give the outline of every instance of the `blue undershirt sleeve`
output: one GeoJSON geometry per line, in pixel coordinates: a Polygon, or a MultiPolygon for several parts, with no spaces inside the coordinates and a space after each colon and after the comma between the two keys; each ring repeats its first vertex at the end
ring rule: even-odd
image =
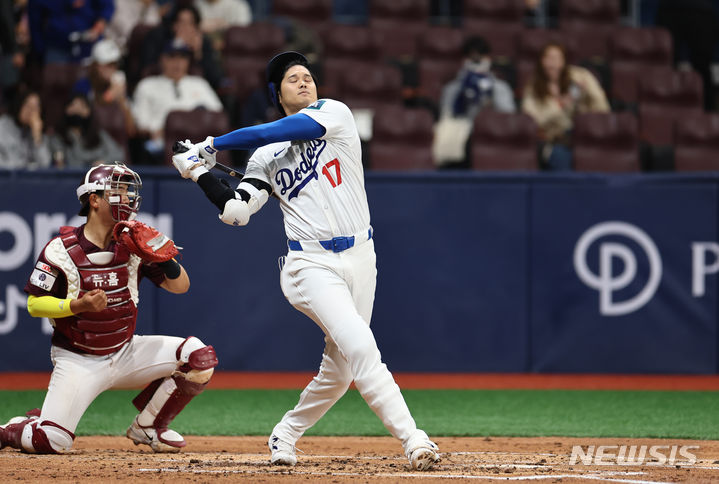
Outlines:
{"type": "Polygon", "coordinates": [[[324,127],[308,116],[302,113],[298,113],[269,123],[239,129],[215,138],[213,144],[217,150],[238,149],[252,149],[275,142],[299,140],[310,140],[318,138],[324,135],[326,131],[324,127]]]}

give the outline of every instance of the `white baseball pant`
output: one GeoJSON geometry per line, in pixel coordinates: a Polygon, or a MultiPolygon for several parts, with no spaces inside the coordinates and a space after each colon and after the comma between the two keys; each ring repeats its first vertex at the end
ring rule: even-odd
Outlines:
{"type": "Polygon", "coordinates": [[[305,431],[315,424],[346,391],[353,380],[361,395],[392,435],[404,442],[416,431],[416,426],[398,386],[384,363],[369,324],[373,306],[377,271],[373,240],[369,240],[339,253],[317,248],[306,247],[301,251],[289,251],[281,275],[281,285],[283,292],[290,303],[313,320],[324,331],[326,344],[319,372],[303,391],[295,408],[287,412],[272,432],[286,442],[295,443],[305,431]]]}
{"type": "Polygon", "coordinates": [[[117,352],[107,356],[80,354],[55,346],[51,347],[51,357],[54,367],[48,389],[41,412],[41,420],[51,420],[73,433],[86,410],[99,394],[109,389],[136,388],[141,387],[154,380],[171,375],[178,365],[175,353],[184,338],[168,336],[141,336],[135,335],[130,342],[117,352]]]}

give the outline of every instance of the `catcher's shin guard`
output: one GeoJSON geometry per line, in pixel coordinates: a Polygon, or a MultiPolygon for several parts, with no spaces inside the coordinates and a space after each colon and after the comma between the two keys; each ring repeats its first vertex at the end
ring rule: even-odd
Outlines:
{"type": "Polygon", "coordinates": [[[127,434],[136,444],[143,443],[149,444],[156,452],[168,452],[177,451],[186,445],[184,439],[177,433],[168,429],[170,423],[192,398],[203,391],[218,363],[213,347],[204,345],[200,340],[194,337],[189,337],[177,349],[178,367],[171,377],[154,381],[132,401],[140,412],[127,434]]]}

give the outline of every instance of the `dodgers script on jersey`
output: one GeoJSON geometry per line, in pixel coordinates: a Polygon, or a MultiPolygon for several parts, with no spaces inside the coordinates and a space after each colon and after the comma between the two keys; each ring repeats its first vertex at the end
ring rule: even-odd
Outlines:
{"type": "Polygon", "coordinates": [[[367,229],[370,223],[369,209],[365,192],[360,140],[351,111],[344,103],[330,99],[321,99],[300,111],[324,127],[326,132],[321,138],[312,140],[274,143],[258,148],[249,160],[245,177],[259,179],[272,185],[274,194],[279,198],[284,217],[286,236],[293,240],[322,240],[351,235],[367,229]]]}

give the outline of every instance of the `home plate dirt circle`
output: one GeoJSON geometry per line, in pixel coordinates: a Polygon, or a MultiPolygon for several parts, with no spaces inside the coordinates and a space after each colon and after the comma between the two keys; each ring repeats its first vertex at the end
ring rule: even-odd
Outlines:
{"type": "Polygon", "coordinates": [[[391,483],[412,480],[419,482],[450,482],[460,479],[476,481],[601,482],[645,483],[652,482],[709,482],[719,480],[719,441],[606,438],[602,439],[550,437],[536,438],[473,438],[451,437],[435,439],[442,452],[442,461],[429,472],[412,471],[397,441],[389,437],[305,437],[299,442],[298,465],[292,468],[269,465],[266,437],[216,437],[188,436],[186,450],[177,454],[154,454],[145,446],[134,446],[126,437],[77,437],[74,450],[65,455],[31,455],[8,449],[0,450],[0,481],[93,482],[133,481],[138,482],[318,482],[337,483],[352,482],[391,483]],[[667,459],[647,456],[642,462],[621,465],[611,462],[619,446],[657,446],[667,459]],[[598,464],[578,461],[571,463],[572,448],[577,445],[583,448],[605,446],[604,457],[598,464]],[[696,458],[693,464],[679,455],[670,463],[671,446],[685,446],[696,458]]]}

